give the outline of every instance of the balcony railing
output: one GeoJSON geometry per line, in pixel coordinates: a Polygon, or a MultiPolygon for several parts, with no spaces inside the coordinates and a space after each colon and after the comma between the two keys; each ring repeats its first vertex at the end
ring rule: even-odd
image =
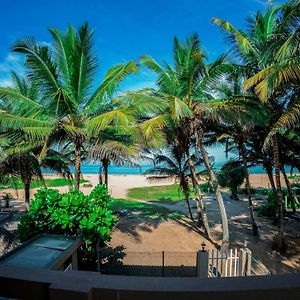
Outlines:
{"type": "Polygon", "coordinates": [[[0,296],[17,299],[53,299],[57,300],[64,299],[88,299],[123,300],[127,299],[134,300],[149,299],[154,300],[159,299],[170,299],[174,300],[181,299],[191,300],[196,299],[206,300],[210,299],[225,300],[265,300],[269,299],[276,300],[290,300],[300,299],[300,273],[284,275],[255,276],[247,277],[221,278],[166,278],[102,275],[95,272],[73,271],[66,272],[15,268],[2,265],[0,269],[0,296]]]}

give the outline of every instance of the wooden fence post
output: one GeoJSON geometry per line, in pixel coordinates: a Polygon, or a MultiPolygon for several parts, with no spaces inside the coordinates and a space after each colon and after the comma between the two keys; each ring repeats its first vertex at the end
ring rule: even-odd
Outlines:
{"type": "Polygon", "coordinates": [[[203,278],[207,278],[208,276],[209,257],[209,255],[208,251],[204,250],[197,252],[197,261],[196,265],[197,271],[197,277],[203,278]]]}
{"type": "Polygon", "coordinates": [[[251,252],[248,248],[244,248],[240,250],[240,255],[239,260],[240,258],[239,269],[239,276],[251,276],[251,256],[252,256],[251,252]]]}

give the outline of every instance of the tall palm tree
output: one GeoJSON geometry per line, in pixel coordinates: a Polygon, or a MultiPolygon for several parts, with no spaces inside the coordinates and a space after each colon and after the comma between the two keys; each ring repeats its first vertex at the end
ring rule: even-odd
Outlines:
{"type": "Polygon", "coordinates": [[[289,95],[278,89],[274,93],[269,93],[272,88],[278,86],[283,82],[282,78],[289,78],[295,80],[298,71],[297,56],[290,58],[288,53],[297,53],[299,22],[295,22],[299,17],[299,1],[291,1],[285,6],[269,6],[264,14],[258,12],[254,17],[249,20],[248,31],[237,30],[231,23],[218,19],[213,19],[213,22],[219,25],[227,34],[233,45],[233,51],[238,57],[241,63],[245,68],[245,76],[250,79],[246,83],[246,87],[255,86],[254,89],[263,101],[267,103],[272,113],[272,117],[269,124],[269,133],[264,144],[264,148],[272,147],[275,173],[275,179],[277,194],[276,209],[278,221],[277,249],[282,250],[284,246],[283,213],[282,204],[283,196],[281,188],[280,175],[281,166],[280,157],[280,134],[278,131],[278,120],[282,120],[282,117],[290,99],[289,95]],[[277,58],[281,58],[285,61],[277,63],[277,58]],[[261,81],[264,77],[266,80],[261,81]]]}
{"type": "Polygon", "coordinates": [[[209,131],[209,125],[211,121],[234,115],[238,108],[235,109],[233,104],[227,101],[220,101],[211,94],[211,85],[217,83],[223,73],[232,69],[232,66],[226,63],[224,55],[211,64],[205,64],[205,56],[200,47],[199,39],[197,35],[192,35],[183,43],[179,42],[175,37],[173,54],[174,60],[174,66],[168,64],[160,65],[150,56],[144,56],[141,60],[142,64],[153,71],[158,75],[157,84],[158,88],[156,90],[148,91],[154,97],[163,99],[168,105],[165,111],[161,116],[161,127],[167,126],[174,131],[178,143],[185,149],[191,173],[191,177],[196,198],[198,211],[207,235],[209,235],[209,227],[204,203],[199,190],[199,184],[189,150],[193,138],[200,151],[212,184],[216,192],[216,196],[220,209],[222,219],[223,231],[223,239],[222,243],[223,247],[227,247],[229,242],[229,236],[227,216],[220,187],[203,143],[204,134],[209,131]]]}
{"type": "MultiPolygon", "coordinates": [[[[179,183],[179,187],[183,193],[185,200],[187,204],[190,218],[194,221],[189,200],[190,198],[190,189],[189,184],[191,180],[191,174],[188,160],[185,153],[181,151],[180,147],[171,144],[166,148],[158,152],[160,153],[154,153],[153,159],[155,166],[147,170],[145,173],[146,174],[150,175],[149,180],[158,180],[162,179],[161,175],[173,178],[179,183]]],[[[195,155],[193,154],[191,158],[196,169],[200,167],[204,162],[195,155]]]]}
{"type": "MultiPolygon", "coordinates": [[[[48,145],[52,142],[62,141],[72,143],[75,155],[75,188],[79,190],[81,163],[81,157],[82,147],[87,137],[86,126],[90,117],[93,117],[103,112],[103,108],[123,79],[128,75],[137,71],[137,66],[133,61],[115,66],[108,71],[103,81],[94,89],[94,77],[97,65],[93,47],[93,32],[85,22],[77,31],[70,25],[66,32],[61,32],[56,29],[49,29],[53,40],[52,46],[38,45],[33,38],[17,41],[11,50],[26,55],[26,65],[30,78],[39,86],[42,97],[38,101],[32,97],[20,97],[20,94],[13,94],[7,89],[1,89],[1,97],[6,100],[18,100],[27,109],[36,108],[35,117],[39,115],[39,123],[28,118],[15,121],[11,116],[1,115],[0,120],[5,121],[8,126],[21,128],[26,124],[30,124],[32,133],[36,134],[37,126],[43,126],[50,130],[44,129],[44,139],[48,145]],[[45,119],[49,120],[49,124],[45,124],[45,119]]],[[[106,122],[110,123],[111,119],[120,117],[117,113],[112,113],[110,116],[106,115],[106,122]]]]}

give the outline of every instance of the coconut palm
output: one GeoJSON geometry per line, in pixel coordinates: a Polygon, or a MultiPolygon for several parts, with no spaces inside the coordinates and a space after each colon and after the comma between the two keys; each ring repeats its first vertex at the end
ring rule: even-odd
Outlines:
{"type": "MultiPolygon", "coordinates": [[[[190,197],[190,189],[189,184],[191,180],[191,174],[189,164],[186,155],[180,148],[173,144],[168,146],[168,148],[161,150],[157,153],[154,153],[153,161],[155,166],[147,170],[144,174],[151,175],[147,178],[150,180],[160,180],[166,177],[170,177],[179,183],[179,187],[183,193],[185,200],[187,204],[190,218],[194,220],[189,201],[190,197]]],[[[195,155],[192,155],[192,160],[195,167],[197,170],[204,162],[195,155]]]]}
{"type": "MultiPolygon", "coordinates": [[[[15,120],[14,116],[9,116],[1,113],[0,119],[3,127],[20,128],[27,124],[30,129],[28,134],[37,134],[38,128],[43,126],[43,137],[47,144],[61,142],[70,142],[73,146],[75,157],[75,188],[79,189],[82,147],[87,138],[85,127],[89,119],[103,113],[103,109],[122,80],[128,75],[137,71],[137,65],[132,61],[112,67],[107,73],[103,81],[94,89],[95,83],[94,77],[97,65],[93,49],[93,31],[86,22],[77,31],[70,25],[66,32],[61,32],[56,29],[49,29],[53,40],[52,46],[38,45],[33,38],[17,41],[11,50],[26,55],[26,65],[30,79],[38,85],[42,96],[39,100],[29,96],[25,98],[17,94],[12,94],[9,89],[1,89],[1,96],[6,101],[18,101],[26,110],[31,111],[35,110],[35,120],[38,115],[38,121],[25,117],[15,120]],[[44,124],[46,119],[48,123],[44,124]]],[[[116,111],[111,114],[105,116],[105,122],[109,123],[120,116],[116,111]]]]}
{"type": "Polygon", "coordinates": [[[232,102],[215,99],[211,91],[211,86],[219,82],[221,75],[232,70],[232,66],[226,63],[226,57],[222,56],[213,63],[209,64],[205,64],[205,56],[200,47],[199,39],[197,35],[191,35],[183,44],[175,38],[173,54],[174,60],[174,67],[168,64],[160,65],[150,56],[144,56],[141,60],[142,64],[153,71],[158,75],[157,83],[158,89],[147,92],[153,96],[164,100],[168,105],[163,115],[161,115],[160,126],[170,128],[174,132],[175,140],[185,151],[190,169],[192,182],[197,202],[197,209],[207,235],[209,235],[209,227],[204,203],[199,190],[199,184],[189,150],[193,139],[200,151],[212,184],[216,192],[216,196],[220,209],[222,219],[223,231],[223,246],[226,247],[229,242],[229,236],[227,216],[219,184],[207,153],[203,143],[204,134],[209,131],[209,126],[212,121],[216,122],[219,118],[235,117],[235,113],[239,111],[240,107],[232,102]]]}
{"type": "Polygon", "coordinates": [[[233,46],[233,51],[239,59],[245,70],[245,77],[250,78],[245,87],[256,85],[254,89],[260,97],[269,107],[271,112],[271,116],[269,124],[269,133],[264,144],[264,148],[272,147],[277,195],[276,208],[278,220],[278,227],[277,246],[280,251],[284,248],[283,214],[282,203],[283,197],[281,189],[280,174],[281,167],[280,156],[280,135],[277,129],[278,122],[284,115],[285,108],[289,106],[290,96],[282,90],[278,90],[274,93],[270,94],[272,88],[280,85],[285,72],[289,74],[288,78],[296,79],[294,75],[298,68],[295,62],[296,58],[288,59],[285,55],[288,53],[297,53],[297,47],[295,42],[298,38],[299,23],[295,22],[299,17],[299,1],[291,1],[285,6],[269,6],[267,10],[264,14],[258,12],[254,17],[249,19],[248,31],[238,30],[228,22],[218,19],[213,19],[213,22],[219,25],[227,34],[233,46]],[[279,74],[278,72],[280,63],[275,60],[283,57],[287,58],[284,63],[279,74]],[[265,77],[266,81],[260,81],[265,77]]]}
{"type": "Polygon", "coordinates": [[[230,197],[234,200],[239,200],[237,192],[238,191],[238,187],[242,185],[246,177],[246,174],[244,166],[238,161],[234,160],[230,160],[224,164],[221,169],[217,175],[218,179],[219,182],[222,187],[227,187],[229,188],[231,192],[231,196],[230,197]]]}

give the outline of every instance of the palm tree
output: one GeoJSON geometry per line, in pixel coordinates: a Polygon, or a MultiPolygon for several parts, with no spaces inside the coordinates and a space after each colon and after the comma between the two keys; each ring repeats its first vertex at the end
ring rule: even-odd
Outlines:
{"type": "Polygon", "coordinates": [[[204,203],[199,190],[199,184],[189,150],[193,138],[200,151],[212,184],[216,192],[216,196],[220,209],[222,219],[223,231],[223,239],[222,243],[223,247],[228,246],[229,240],[228,222],[225,208],[220,188],[207,153],[203,143],[204,134],[209,131],[209,125],[211,120],[215,121],[219,118],[224,118],[229,115],[233,117],[236,110],[233,104],[227,101],[220,101],[211,94],[211,85],[217,83],[223,73],[232,69],[232,66],[226,63],[224,55],[211,64],[205,64],[205,57],[200,47],[199,39],[195,34],[187,39],[185,43],[181,43],[175,37],[173,54],[174,60],[174,66],[165,63],[164,66],[159,65],[151,56],[144,56],[141,60],[142,64],[153,71],[158,75],[157,83],[158,89],[156,90],[148,91],[153,97],[162,99],[169,105],[161,116],[160,127],[168,127],[174,131],[175,139],[185,151],[190,168],[192,184],[195,191],[195,197],[197,201],[197,208],[207,235],[209,236],[209,228],[204,203]]]}
{"type": "Polygon", "coordinates": [[[222,187],[227,187],[229,188],[231,192],[231,196],[230,197],[235,200],[239,200],[237,193],[238,189],[239,186],[242,185],[246,177],[246,174],[244,166],[238,161],[234,160],[230,160],[224,164],[221,169],[217,175],[218,179],[219,182],[222,187]]]}
{"type": "MultiPolygon", "coordinates": [[[[180,147],[173,144],[168,146],[168,148],[159,151],[159,153],[154,153],[154,157],[153,159],[155,166],[147,170],[145,173],[146,174],[150,175],[149,180],[158,180],[162,179],[161,175],[173,178],[179,183],[179,187],[183,193],[185,200],[187,204],[190,218],[194,220],[189,201],[190,195],[190,190],[189,183],[191,178],[191,174],[188,160],[185,153],[181,151],[180,147]]],[[[202,165],[203,161],[193,154],[191,158],[196,169],[202,165]]]]}
{"type": "Polygon", "coordinates": [[[108,187],[108,168],[111,163],[113,163],[116,165],[128,165],[137,167],[138,165],[135,161],[137,160],[140,147],[137,145],[130,145],[125,143],[126,139],[124,136],[118,136],[114,133],[110,131],[110,137],[102,135],[101,137],[93,142],[88,152],[89,156],[92,160],[100,160],[101,166],[99,169],[99,184],[106,184],[108,187]],[[105,177],[103,179],[102,173],[105,177]]]}
{"type": "MultiPolygon", "coordinates": [[[[6,100],[17,100],[28,110],[36,109],[35,116],[39,116],[39,122],[49,130],[44,129],[44,140],[46,144],[67,142],[73,145],[75,160],[75,188],[79,190],[81,163],[81,155],[83,145],[87,137],[86,126],[90,117],[94,117],[103,112],[103,108],[123,79],[128,75],[137,71],[137,66],[133,61],[115,66],[108,71],[103,81],[93,91],[94,83],[94,77],[97,65],[93,49],[93,31],[86,22],[77,31],[70,25],[66,32],[61,32],[56,29],[49,29],[53,39],[53,46],[38,45],[34,39],[23,39],[15,43],[11,50],[26,55],[26,64],[30,78],[38,85],[42,96],[38,101],[32,97],[20,97],[20,94],[13,94],[7,89],[1,89],[1,97],[6,100]],[[45,125],[45,120],[48,120],[49,124],[45,125]]],[[[13,117],[2,114],[0,120],[5,121],[7,127],[20,128],[27,124],[31,127],[30,134],[36,134],[37,126],[41,126],[37,121],[27,118],[15,121],[13,117]]],[[[120,117],[112,112],[111,116],[105,115],[107,124],[114,118],[120,117]]]]}
{"type": "MultiPolygon", "coordinates": [[[[299,1],[291,1],[287,4],[282,6],[269,6],[265,14],[257,13],[254,18],[249,19],[248,31],[237,30],[231,23],[218,19],[213,19],[214,23],[218,24],[227,34],[233,45],[233,51],[237,55],[245,70],[245,77],[250,78],[246,83],[246,87],[250,87],[254,86],[254,90],[259,96],[269,107],[272,114],[269,125],[269,133],[264,144],[264,150],[272,146],[275,174],[275,179],[277,194],[276,209],[278,220],[278,225],[277,248],[281,251],[284,247],[283,212],[282,205],[283,196],[281,188],[280,175],[281,166],[280,157],[280,134],[278,131],[278,126],[284,118],[284,109],[289,106],[289,102],[295,103],[295,99],[286,94],[284,89],[275,89],[287,80],[297,81],[299,73],[299,66],[298,62],[299,52],[298,46],[299,26],[296,21],[299,17],[299,1]],[[289,54],[296,55],[291,58],[289,54]]],[[[290,122],[286,120],[287,125],[290,122]]]]}

